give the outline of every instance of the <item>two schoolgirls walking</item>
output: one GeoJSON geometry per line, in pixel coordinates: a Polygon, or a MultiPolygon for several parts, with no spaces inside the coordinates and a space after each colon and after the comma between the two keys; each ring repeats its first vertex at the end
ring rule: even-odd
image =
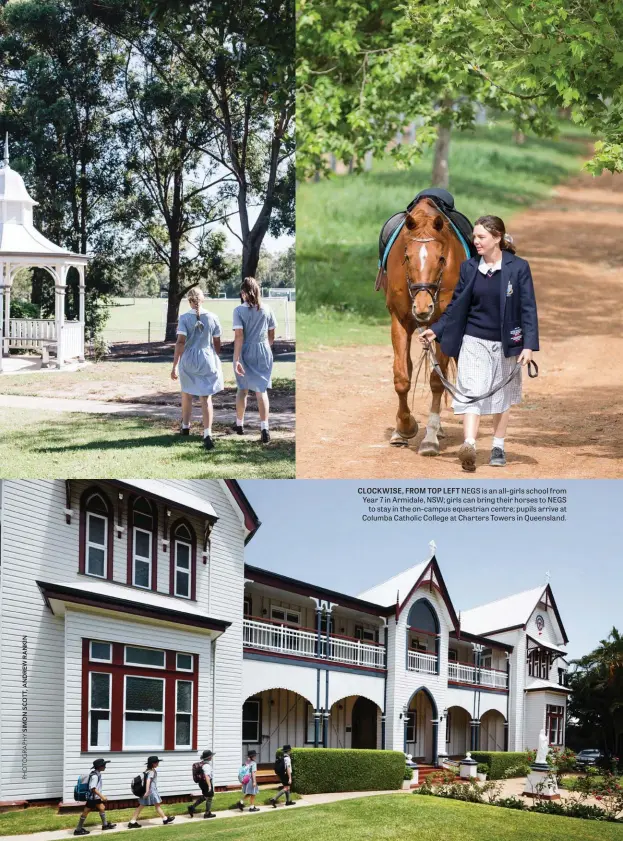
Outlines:
{"type": "MultiPolygon", "coordinates": [[[[180,383],[182,395],[182,416],[180,433],[183,437],[190,434],[193,395],[200,397],[203,422],[203,448],[211,451],[215,446],[212,431],[214,415],[212,397],[224,389],[223,371],[219,354],[221,350],[221,326],[217,315],[202,309],[205,294],[195,286],[187,295],[191,309],[179,318],[171,379],[180,383]]],[[[246,278],[241,285],[241,305],[234,309],[233,328],[235,337],[233,366],[237,384],[235,433],[244,434],[244,420],[248,391],[255,392],[259,411],[262,444],[270,443],[268,390],[272,385],[271,379],[273,363],[272,347],[277,323],[271,310],[261,302],[260,289],[254,278],[246,278]]]]}

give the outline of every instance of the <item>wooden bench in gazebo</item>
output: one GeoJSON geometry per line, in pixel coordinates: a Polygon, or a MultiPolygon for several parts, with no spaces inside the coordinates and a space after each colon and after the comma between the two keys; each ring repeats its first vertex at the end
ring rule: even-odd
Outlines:
{"type": "Polygon", "coordinates": [[[42,364],[49,364],[50,352],[55,354],[57,367],[61,369],[66,362],[73,359],[84,361],[85,295],[85,271],[88,261],[88,256],[71,252],[56,245],[41,234],[33,225],[33,208],[37,203],[29,195],[21,175],[9,167],[8,142],[6,137],[3,165],[0,169],[0,373],[2,369],[2,358],[9,355],[11,350],[32,348],[42,352],[42,364]],[[11,287],[17,270],[26,267],[41,267],[50,275],[55,285],[55,319],[10,318],[11,287]],[[67,321],[65,317],[65,297],[68,271],[75,267],[79,276],[79,318],[75,321],[67,321]]]}

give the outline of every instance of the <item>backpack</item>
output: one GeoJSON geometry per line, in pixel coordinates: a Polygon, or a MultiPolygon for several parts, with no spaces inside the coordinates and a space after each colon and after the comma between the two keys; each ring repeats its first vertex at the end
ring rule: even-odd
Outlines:
{"type": "Polygon", "coordinates": [[[86,802],[90,793],[89,782],[92,772],[90,772],[84,775],[81,775],[78,779],[74,789],[74,800],[78,802],[86,802]]]}
{"type": "Polygon", "coordinates": [[[198,784],[205,780],[205,774],[203,768],[203,761],[199,761],[192,764],[192,778],[194,782],[198,784]]]}
{"type": "Polygon", "coordinates": [[[284,757],[280,755],[276,760],[274,764],[274,769],[275,773],[279,778],[283,785],[288,783],[288,777],[284,757]]]}
{"type": "Polygon", "coordinates": [[[251,776],[249,772],[249,765],[242,765],[239,770],[238,775],[239,782],[243,784],[247,784],[250,780],[251,776]]]}
{"type": "Polygon", "coordinates": [[[132,792],[135,796],[140,798],[145,796],[146,789],[147,773],[143,772],[132,779],[130,787],[132,792]]]}

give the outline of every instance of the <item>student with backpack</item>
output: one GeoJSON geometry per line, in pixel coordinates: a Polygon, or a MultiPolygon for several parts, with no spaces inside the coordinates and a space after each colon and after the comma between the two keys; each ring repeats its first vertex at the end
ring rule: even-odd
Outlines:
{"type": "Polygon", "coordinates": [[[200,761],[193,763],[192,770],[192,776],[195,783],[199,785],[202,793],[188,809],[189,816],[193,818],[196,810],[204,800],[206,803],[204,818],[213,818],[217,815],[211,811],[211,807],[214,795],[213,772],[211,763],[214,753],[209,750],[204,750],[200,761]]]}
{"type": "Polygon", "coordinates": [[[79,802],[85,800],[85,805],[73,834],[80,837],[91,833],[83,827],[90,811],[99,811],[103,830],[115,829],[116,825],[108,821],[106,814],[106,806],[107,798],[102,792],[102,774],[106,769],[107,762],[103,758],[99,758],[94,761],[92,768],[88,774],[82,776],[78,781],[74,791],[74,799],[79,802]]]}
{"type": "Polygon", "coordinates": [[[157,770],[160,760],[157,756],[150,756],[147,760],[147,770],[134,779],[131,787],[134,794],[139,797],[139,803],[127,828],[140,828],[141,826],[138,822],[138,818],[144,806],[154,805],[157,813],[160,817],[165,825],[171,823],[175,820],[175,816],[166,816],[161,806],[162,799],[159,795],[157,787],[157,770]]]}
{"type": "Polygon", "coordinates": [[[275,772],[281,781],[281,785],[276,796],[269,799],[275,809],[277,806],[277,802],[284,793],[286,800],[285,806],[295,805],[295,803],[291,798],[292,776],[292,765],[290,753],[292,749],[289,744],[283,746],[282,750],[277,752],[274,767],[275,772]]]}
{"type": "Polygon", "coordinates": [[[257,753],[255,750],[249,750],[247,758],[247,762],[239,769],[239,780],[242,784],[242,796],[237,805],[240,811],[244,811],[244,804],[248,796],[250,800],[250,805],[249,812],[256,812],[261,811],[255,805],[255,797],[258,793],[257,778],[256,779],[257,767],[256,759],[257,753]]]}

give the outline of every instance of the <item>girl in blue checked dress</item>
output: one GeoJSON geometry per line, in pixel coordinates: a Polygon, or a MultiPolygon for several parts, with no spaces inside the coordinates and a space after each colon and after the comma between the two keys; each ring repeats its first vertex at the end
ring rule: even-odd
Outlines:
{"type": "Polygon", "coordinates": [[[202,290],[196,287],[189,291],[188,298],[191,309],[180,317],[177,332],[177,339],[171,376],[173,380],[179,379],[182,392],[182,423],[180,433],[189,436],[193,394],[199,396],[201,401],[203,421],[203,445],[206,450],[213,450],[212,428],[213,414],[212,395],[224,390],[223,373],[219,356],[221,345],[221,328],[218,317],[212,313],[203,311],[201,307],[204,297],[202,290]]]}

